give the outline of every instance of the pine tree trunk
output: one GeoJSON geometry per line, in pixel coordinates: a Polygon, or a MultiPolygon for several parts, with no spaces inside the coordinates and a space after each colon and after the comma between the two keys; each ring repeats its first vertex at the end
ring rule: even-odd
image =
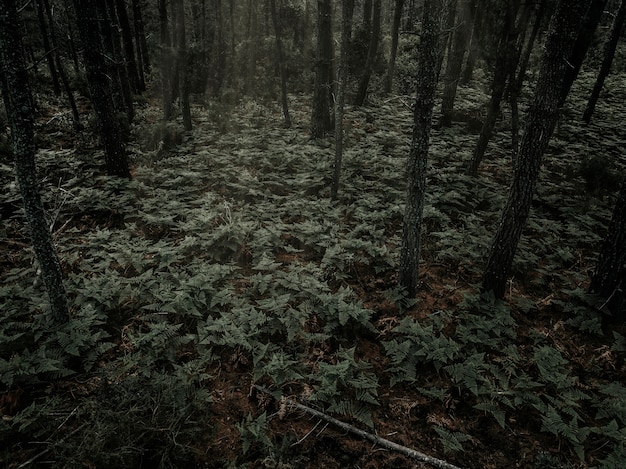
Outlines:
{"type": "Polygon", "coordinates": [[[130,178],[130,171],[126,151],[124,145],[125,140],[120,123],[117,117],[110,84],[110,74],[104,58],[104,54],[101,48],[101,43],[97,13],[99,0],[74,0],[75,9],[77,16],[77,23],[83,46],[83,51],[87,73],[87,77],[91,98],[100,129],[100,133],[105,151],[105,160],[107,172],[110,176],[116,176],[130,178]]]}
{"type": "Polygon", "coordinates": [[[143,66],[139,68],[141,72],[150,73],[151,69],[151,63],[147,44],[147,40],[144,25],[141,3],[140,0],[132,0],[133,21],[135,32],[135,40],[138,60],[143,66]]]}
{"type": "Polygon", "coordinates": [[[37,3],[37,14],[40,31],[44,48],[45,55],[51,77],[52,78],[54,94],[58,97],[61,93],[60,84],[55,61],[54,60],[54,55],[56,51],[54,51],[50,44],[50,40],[44,15],[44,11],[42,1],[38,0],[37,3]]]}
{"type": "Polygon", "coordinates": [[[355,104],[358,106],[363,106],[366,100],[368,86],[372,74],[380,40],[381,16],[381,0],[374,0],[372,26],[366,61],[363,74],[361,78],[355,98],[355,104]]]}
{"type": "Polygon", "coordinates": [[[123,0],[115,0],[115,8],[121,30],[121,35],[123,42],[123,47],[128,76],[132,89],[134,93],[140,93],[145,90],[145,83],[144,78],[140,75],[138,70],[133,41],[133,36],[127,11],[125,1],[123,0]]]}
{"type": "Polygon", "coordinates": [[[483,275],[482,286],[484,291],[492,291],[496,297],[503,298],[512,266],[514,256],[524,226],[529,213],[540,169],[542,158],[557,121],[560,95],[569,65],[565,58],[570,57],[581,25],[581,20],[590,0],[560,0],[552,17],[547,38],[544,47],[544,53],[533,100],[529,109],[521,142],[519,155],[514,165],[514,174],[507,201],[502,213],[498,229],[492,243],[486,267],[483,275]]]}
{"type": "Polygon", "coordinates": [[[331,18],[332,12],[332,5],[331,0],[318,0],[318,26],[314,84],[311,123],[311,139],[320,138],[324,136],[326,132],[333,128],[333,123],[331,114],[332,102],[332,82],[333,78],[332,67],[332,22],[331,18]]]}
{"type": "Polygon", "coordinates": [[[482,21],[484,13],[484,0],[474,0],[472,15],[472,25],[471,40],[468,52],[466,63],[462,73],[461,80],[461,84],[468,84],[472,78],[476,60],[478,55],[481,32],[482,21]]]}
{"type": "Polygon", "coordinates": [[[163,113],[163,119],[168,122],[172,116],[172,78],[175,59],[172,47],[167,8],[167,0],[159,0],[158,7],[160,34],[160,44],[161,52],[160,69],[162,93],[163,113]]]}
{"type": "Polygon", "coordinates": [[[407,192],[403,226],[398,285],[405,290],[407,297],[412,298],[416,296],[421,243],[420,239],[426,186],[426,169],[429,146],[431,125],[437,80],[437,72],[439,53],[439,47],[441,4],[440,0],[426,0],[423,13],[421,37],[418,52],[417,86],[412,141],[407,166],[407,192]]]}
{"type": "Polygon", "coordinates": [[[609,36],[604,48],[604,54],[603,61],[586,108],[583,115],[583,121],[588,124],[590,121],[605,80],[611,71],[611,67],[626,16],[626,0],[621,0],[614,18],[609,36]]]}
{"type": "Polygon", "coordinates": [[[50,303],[52,320],[57,323],[68,322],[69,312],[65,289],[63,284],[61,267],[47,222],[38,190],[35,160],[34,119],[33,101],[29,85],[28,75],[22,53],[21,27],[14,0],[0,0],[0,75],[6,112],[11,126],[16,173],[34,248],[50,303]]]}
{"type": "Polygon", "coordinates": [[[582,16],[584,20],[581,25],[580,32],[573,49],[567,60],[569,66],[560,93],[560,97],[559,106],[563,106],[574,82],[577,77],[588,50],[591,45],[596,30],[606,6],[607,0],[591,0],[589,5],[582,16]]]}
{"type": "Polygon", "coordinates": [[[455,25],[455,31],[450,56],[447,63],[444,81],[444,87],[442,101],[442,125],[448,127],[452,125],[452,116],[456,94],[461,72],[464,57],[467,47],[469,33],[471,32],[470,0],[461,0],[459,7],[458,24],[455,25]]]}
{"type": "Polygon", "coordinates": [[[342,20],[340,60],[338,74],[338,84],[335,123],[335,155],[333,179],[331,187],[331,199],[336,201],[338,193],[342,165],[343,153],[343,143],[344,139],[343,130],[343,121],[345,101],[345,92],[348,74],[348,56],[352,27],[354,8],[354,0],[343,0],[342,5],[342,20]]]}
{"type": "Polygon", "coordinates": [[[183,121],[183,125],[186,131],[192,131],[192,124],[189,97],[189,84],[190,80],[189,75],[190,74],[186,44],[186,30],[184,4],[184,0],[174,0],[173,7],[176,11],[176,25],[175,29],[177,49],[177,65],[179,80],[179,91],[180,103],[183,121]]]}
{"type": "Polygon", "coordinates": [[[397,53],[400,26],[404,4],[404,0],[396,0],[395,3],[392,30],[392,38],[390,54],[385,81],[385,87],[384,91],[387,93],[391,93],[393,85],[393,81],[395,70],[395,65],[397,53]]]}
{"type": "Polygon", "coordinates": [[[592,278],[589,290],[606,298],[608,307],[612,314],[615,321],[625,322],[626,318],[626,273],[625,269],[626,261],[626,179],[622,183],[618,198],[616,202],[607,235],[601,248],[595,272],[592,278]]]}
{"type": "Polygon", "coordinates": [[[276,51],[278,63],[281,86],[281,104],[286,128],[291,127],[291,119],[289,114],[287,94],[287,86],[283,50],[282,51],[281,29],[277,13],[275,0],[270,0],[270,6],[273,25],[275,33],[276,45],[276,51]]]}

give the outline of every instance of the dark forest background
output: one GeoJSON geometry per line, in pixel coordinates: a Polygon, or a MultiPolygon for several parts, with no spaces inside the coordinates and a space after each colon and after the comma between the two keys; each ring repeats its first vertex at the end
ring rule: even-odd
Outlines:
{"type": "Polygon", "coordinates": [[[626,259],[625,88],[625,0],[0,0],[0,218],[0,462],[7,467],[256,467],[621,468],[626,457],[626,340],[624,336],[626,259]]]}

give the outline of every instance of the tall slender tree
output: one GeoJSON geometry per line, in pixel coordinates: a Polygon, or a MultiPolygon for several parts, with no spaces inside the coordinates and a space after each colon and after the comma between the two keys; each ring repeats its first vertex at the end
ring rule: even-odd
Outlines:
{"type": "Polygon", "coordinates": [[[192,124],[189,97],[190,71],[188,60],[186,40],[186,28],[185,17],[184,0],[173,0],[172,7],[175,12],[176,23],[175,28],[177,51],[177,60],[176,58],[179,80],[179,95],[184,127],[187,131],[192,131],[192,124]]]}
{"type": "Polygon", "coordinates": [[[394,12],[391,35],[391,46],[385,81],[385,92],[388,93],[392,92],[393,79],[395,71],[395,63],[396,61],[400,26],[404,5],[404,0],[395,0],[394,12]]]}
{"type": "Polygon", "coordinates": [[[338,84],[336,105],[335,126],[335,164],[333,177],[333,181],[331,187],[331,199],[336,200],[338,193],[342,164],[343,155],[344,129],[343,122],[345,99],[345,95],[348,73],[348,54],[352,29],[353,16],[354,10],[354,0],[342,0],[342,7],[341,45],[340,54],[340,60],[338,74],[338,84]]]}
{"type": "Polygon", "coordinates": [[[380,40],[381,24],[381,0],[374,0],[373,9],[373,14],[371,30],[366,61],[363,72],[358,87],[354,102],[358,106],[362,106],[365,102],[367,95],[367,91],[371,76],[373,71],[380,40]]]}
{"type": "Polygon", "coordinates": [[[282,42],[282,33],[277,11],[275,0],[270,0],[270,6],[272,19],[275,35],[276,52],[280,78],[281,88],[281,104],[283,112],[285,127],[291,127],[291,120],[289,112],[287,96],[287,85],[282,42]]]}
{"type": "Polygon", "coordinates": [[[583,121],[589,124],[605,80],[609,75],[617,46],[626,17],[626,0],[621,0],[614,17],[609,36],[605,44],[603,54],[604,54],[603,61],[586,108],[583,114],[583,121]]]}
{"type": "Polygon", "coordinates": [[[516,249],[529,213],[541,165],[541,160],[554,129],[557,120],[561,92],[567,71],[570,65],[567,59],[571,54],[580,29],[582,18],[591,0],[559,0],[551,20],[533,100],[528,111],[523,135],[521,140],[519,153],[514,163],[514,173],[507,201],[503,210],[497,231],[492,243],[482,281],[482,286],[485,291],[492,291],[496,297],[500,298],[504,296],[516,249]]]}
{"type": "Polygon", "coordinates": [[[332,37],[332,4],[331,0],[317,0],[318,16],[317,45],[316,49],[315,70],[311,124],[311,138],[319,138],[324,136],[326,132],[333,128],[333,122],[331,112],[333,106],[332,101],[332,93],[333,71],[332,62],[333,58],[332,37]]]}
{"type": "Polygon", "coordinates": [[[606,304],[613,315],[613,319],[622,322],[626,320],[626,203],[626,180],[623,180],[621,188],[613,212],[607,235],[602,246],[595,271],[590,284],[590,292],[598,294],[606,298],[606,304]]]}
{"type": "Polygon", "coordinates": [[[34,118],[33,100],[29,85],[28,75],[22,52],[21,26],[16,8],[15,0],[0,0],[0,78],[5,107],[11,127],[16,173],[27,221],[29,225],[33,245],[50,302],[52,320],[58,323],[66,322],[69,318],[69,311],[65,288],[63,284],[61,267],[47,222],[38,189],[35,159],[34,118]]]}
{"type": "Polygon", "coordinates": [[[424,5],[421,36],[418,52],[417,86],[411,146],[407,164],[407,183],[406,204],[403,223],[398,285],[404,289],[408,297],[412,298],[416,295],[421,243],[420,239],[426,186],[426,168],[429,149],[431,125],[437,80],[437,73],[441,27],[440,20],[442,11],[440,0],[426,0],[424,5]]]}
{"type": "Polygon", "coordinates": [[[105,152],[105,161],[108,175],[130,178],[130,170],[124,142],[124,138],[121,125],[116,112],[110,80],[111,73],[105,61],[105,55],[101,46],[99,10],[98,0],[74,0],[77,23],[83,46],[83,53],[91,98],[96,115],[105,152]]]}

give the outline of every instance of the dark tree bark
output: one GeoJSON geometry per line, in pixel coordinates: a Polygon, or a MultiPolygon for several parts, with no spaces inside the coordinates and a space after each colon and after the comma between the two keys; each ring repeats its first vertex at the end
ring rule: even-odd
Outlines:
{"type": "Polygon", "coordinates": [[[50,40],[44,14],[44,9],[41,1],[37,1],[37,14],[40,31],[44,48],[45,55],[51,77],[52,78],[54,94],[58,97],[61,93],[60,83],[54,56],[56,52],[51,46],[50,40]]]}
{"type": "Polygon", "coordinates": [[[363,106],[366,100],[368,86],[372,74],[380,40],[381,18],[381,0],[374,0],[373,11],[372,26],[366,61],[363,74],[360,79],[357,92],[355,98],[355,104],[358,106],[363,106]]]}
{"type": "Polygon", "coordinates": [[[368,39],[371,32],[372,26],[372,15],[373,7],[372,0],[363,0],[363,28],[366,33],[368,39]]]}
{"type": "Polygon", "coordinates": [[[446,67],[444,82],[444,87],[442,101],[442,125],[447,127],[451,126],[453,110],[464,57],[467,47],[469,35],[471,31],[471,5],[470,0],[460,0],[458,19],[455,29],[451,51],[446,67]]]}
{"type": "Polygon", "coordinates": [[[34,248],[50,303],[52,320],[57,323],[68,322],[69,312],[65,289],[63,284],[61,267],[47,222],[38,190],[35,157],[34,124],[34,109],[25,62],[22,56],[22,41],[19,21],[14,0],[0,0],[0,77],[5,107],[11,127],[16,173],[34,248]]]}
{"type": "Polygon", "coordinates": [[[338,72],[338,83],[335,122],[335,164],[331,189],[331,199],[336,201],[338,193],[341,173],[343,154],[343,122],[345,99],[345,92],[348,74],[348,55],[352,30],[352,26],[354,9],[354,0],[342,0],[342,16],[341,39],[340,60],[338,72]]]}
{"type": "Polygon", "coordinates": [[[475,176],[493,133],[495,125],[500,109],[501,102],[506,88],[507,78],[510,74],[510,70],[517,68],[514,62],[515,56],[515,46],[516,34],[514,25],[519,3],[515,0],[508,0],[504,8],[502,27],[500,34],[500,40],[497,49],[496,62],[492,82],[492,92],[488,107],[487,115],[483,124],[479,138],[468,169],[468,174],[475,176]]]}
{"type": "Polygon", "coordinates": [[[276,45],[276,51],[278,63],[281,86],[281,104],[286,127],[291,127],[291,119],[289,114],[287,94],[287,85],[283,51],[281,37],[282,36],[280,24],[277,13],[275,0],[270,0],[270,6],[273,25],[275,33],[276,45]]]}
{"type": "Polygon", "coordinates": [[[172,114],[172,86],[173,70],[175,63],[175,57],[172,45],[168,17],[167,4],[167,0],[159,0],[158,6],[160,33],[160,42],[161,52],[160,69],[162,93],[163,111],[163,120],[170,121],[172,114]]]}
{"type": "Polygon", "coordinates": [[[443,30],[440,34],[440,43],[439,48],[440,54],[438,58],[437,69],[437,80],[438,82],[444,60],[448,54],[453,30],[457,13],[457,6],[458,0],[441,0],[445,5],[445,10],[447,13],[443,30]]]}
{"type": "Polygon", "coordinates": [[[513,154],[514,159],[516,158],[519,150],[519,119],[518,98],[522,89],[531,54],[539,31],[542,23],[546,8],[546,0],[539,0],[537,7],[533,28],[527,42],[524,50],[520,53],[520,57],[517,74],[514,79],[509,81],[509,101],[511,108],[511,127],[513,154]]]}
{"type": "Polygon", "coordinates": [[[172,6],[173,10],[176,10],[176,25],[175,29],[177,49],[177,65],[179,80],[179,91],[180,103],[184,127],[186,131],[192,131],[192,124],[189,99],[189,84],[190,80],[189,75],[190,73],[187,54],[186,39],[185,10],[184,12],[184,0],[174,0],[172,6]]]}
{"type": "Polygon", "coordinates": [[[74,71],[78,76],[80,72],[80,68],[78,56],[76,49],[74,36],[75,38],[74,30],[72,26],[74,22],[70,15],[70,9],[68,5],[68,0],[63,0],[65,14],[67,21],[67,28],[69,48],[70,53],[74,67],[74,71]]]}
{"type": "Polygon", "coordinates": [[[573,49],[567,61],[569,65],[561,91],[559,105],[562,106],[566,100],[572,85],[577,77],[588,50],[593,40],[594,35],[605,8],[607,0],[591,0],[586,12],[583,16],[584,20],[581,25],[580,33],[577,39],[573,49]]]}
{"type": "MultiPolygon", "coordinates": [[[[215,63],[215,77],[213,81],[212,92],[214,96],[218,96],[221,90],[226,77],[227,65],[226,59],[228,54],[227,49],[224,18],[222,12],[222,4],[221,0],[216,0],[215,7],[216,15],[215,20],[215,24],[217,32],[217,55],[215,63]]],[[[230,64],[231,74],[233,69],[235,56],[234,31],[231,32],[230,57],[230,64]]],[[[230,13],[233,14],[232,1],[230,2],[230,13]]],[[[231,15],[231,22],[233,18],[231,15]]]]}
{"type": "Polygon", "coordinates": [[[52,10],[48,0],[43,0],[43,5],[45,9],[50,37],[50,41],[54,52],[54,58],[61,82],[66,93],[72,114],[74,130],[79,131],[83,129],[73,93],[62,62],[52,15],[52,10]]]}
{"type": "Polygon", "coordinates": [[[333,58],[332,37],[332,4],[331,0],[318,0],[318,26],[313,97],[311,127],[311,139],[320,138],[324,136],[326,132],[333,128],[333,123],[331,114],[331,110],[333,106],[332,99],[332,85],[333,79],[332,62],[333,58]]]}
{"type": "Polygon", "coordinates": [[[476,60],[479,50],[479,46],[483,14],[484,0],[473,0],[472,5],[472,26],[471,39],[465,66],[462,73],[461,80],[461,84],[468,84],[472,78],[476,60]]]}
{"type": "Polygon", "coordinates": [[[583,121],[588,124],[590,121],[605,80],[609,75],[616,49],[621,33],[626,16],[626,0],[621,0],[614,18],[609,36],[604,47],[604,52],[603,61],[586,108],[583,114],[583,121]]]}
{"type": "Polygon", "coordinates": [[[482,281],[483,291],[492,291],[496,297],[503,299],[515,252],[528,216],[540,169],[542,158],[554,129],[558,116],[560,94],[569,65],[566,58],[570,57],[581,25],[581,20],[590,0],[560,0],[551,20],[533,100],[528,111],[524,132],[521,142],[519,155],[514,163],[514,173],[507,201],[502,213],[498,228],[492,244],[482,281]]]}
{"type": "Polygon", "coordinates": [[[398,285],[404,289],[408,297],[412,298],[416,296],[421,243],[420,239],[426,186],[426,169],[430,138],[430,133],[437,80],[437,65],[438,67],[441,6],[440,0],[426,0],[423,13],[421,38],[418,50],[417,88],[411,146],[407,166],[407,187],[406,206],[403,221],[403,226],[398,285]]]}
{"type": "Polygon", "coordinates": [[[178,93],[180,100],[180,106],[183,117],[183,125],[188,132],[192,129],[191,114],[191,109],[189,106],[189,65],[187,55],[187,39],[185,21],[185,7],[184,0],[172,0],[172,11],[175,11],[176,23],[175,29],[176,41],[176,67],[178,71],[178,83],[179,89],[178,93]]]}
{"type": "Polygon", "coordinates": [[[144,71],[149,74],[151,70],[151,64],[147,42],[141,4],[141,0],[132,0],[133,19],[135,34],[135,40],[137,51],[137,57],[141,66],[139,67],[140,73],[144,71]]]}
{"type": "Polygon", "coordinates": [[[395,0],[395,3],[393,19],[391,37],[392,42],[391,43],[390,55],[388,63],[387,72],[385,80],[385,86],[384,91],[389,94],[392,90],[393,84],[393,79],[395,71],[395,65],[397,53],[400,26],[404,4],[404,0],[395,0]]]}
{"type": "Polygon", "coordinates": [[[606,305],[612,313],[614,321],[624,322],[626,318],[626,213],[626,181],[624,179],[613,212],[607,235],[602,246],[595,271],[589,288],[590,292],[599,294],[606,299],[606,305]]]}
{"type": "Polygon", "coordinates": [[[83,46],[83,52],[87,73],[87,77],[91,98],[100,129],[100,133],[105,151],[105,161],[108,175],[130,178],[130,171],[124,143],[125,139],[116,113],[109,76],[109,70],[106,64],[100,41],[98,11],[98,0],[73,0],[77,17],[77,23],[83,46]]]}
{"type": "Polygon", "coordinates": [[[125,0],[115,0],[115,9],[119,22],[124,52],[124,56],[127,69],[127,74],[129,78],[132,89],[134,93],[140,93],[145,90],[145,79],[143,75],[140,75],[135,56],[133,40],[133,36],[127,11],[125,0]]]}

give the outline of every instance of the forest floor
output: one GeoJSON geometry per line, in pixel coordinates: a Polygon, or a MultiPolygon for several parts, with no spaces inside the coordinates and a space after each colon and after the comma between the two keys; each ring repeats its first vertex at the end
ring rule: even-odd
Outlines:
{"type": "Polygon", "coordinates": [[[283,397],[304,404],[371,433],[464,468],[552,468],[621,467],[626,456],[626,341],[623,328],[608,325],[599,299],[585,293],[610,216],[620,175],[624,174],[626,138],[626,75],[611,75],[589,127],[580,120],[594,76],[585,72],[576,84],[545,158],[533,209],[518,250],[505,302],[478,293],[481,272],[506,196],[511,173],[510,116],[506,107],[477,178],[464,174],[478,136],[470,123],[480,115],[488,97],[478,85],[460,88],[456,108],[469,119],[432,132],[418,299],[406,300],[395,284],[405,192],[404,170],[412,126],[411,97],[390,96],[347,111],[345,159],[339,201],[328,199],[334,152],[332,139],[308,140],[309,100],[290,96],[293,127],[285,130],[277,103],[252,101],[194,104],[194,133],[182,134],[180,121],[163,126],[156,102],[142,102],[132,132],[133,181],[111,180],[102,175],[102,153],[88,132],[73,136],[62,102],[43,105],[38,121],[40,183],[74,310],[71,324],[59,331],[50,330],[45,320],[46,300],[37,275],[10,162],[0,164],[2,223],[0,230],[0,299],[3,321],[0,330],[0,464],[4,467],[142,467],[395,468],[428,467],[288,406],[283,397]]]}

